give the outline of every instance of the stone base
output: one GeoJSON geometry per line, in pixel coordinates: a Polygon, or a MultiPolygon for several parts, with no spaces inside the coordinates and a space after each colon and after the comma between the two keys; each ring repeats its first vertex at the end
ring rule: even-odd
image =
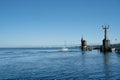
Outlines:
{"type": "Polygon", "coordinates": [[[112,52],[112,49],[110,47],[106,48],[103,47],[103,45],[100,49],[101,52],[112,52]]]}
{"type": "Polygon", "coordinates": [[[87,51],[88,50],[87,46],[82,46],[81,49],[83,51],[87,51]]]}

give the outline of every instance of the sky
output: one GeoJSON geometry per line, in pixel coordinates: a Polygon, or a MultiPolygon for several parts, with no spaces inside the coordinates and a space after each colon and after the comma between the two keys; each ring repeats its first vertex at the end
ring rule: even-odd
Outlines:
{"type": "Polygon", "coordinates": [[[0,47],[32,47],[52,45],[64,45],[64,41],[66,41],[67,45],[79,45],[80,43],[81,37],[82,37],[86,40],[88,45],[95,44],[102,44],[102,39],[103,41],[104,35],[103,30],[101,26],[104,25],[110,25],[110,27],[108,31],[109,35],[109,39],[111,40],[111,43],[116,43],[120,42],[120,0],[0,0],[0,47]]]}

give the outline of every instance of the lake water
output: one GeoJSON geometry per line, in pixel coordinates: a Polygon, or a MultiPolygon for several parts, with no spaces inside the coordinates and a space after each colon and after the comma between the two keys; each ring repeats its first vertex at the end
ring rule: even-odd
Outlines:
{"type": "Polygon", "coordinates": [[[0,80],[119,80],[120,78],[120,54],[114,52],[105,54],[100,52],[96,50],[91,51],[83,52],[78,49],[70,49],[70,51],[66,52],[62,52],[58,50],[60,49],[26,49],[28,48],[24,49],[15,48],[11,49],[8,48],[4,49],[0,49],[0,80]]]}

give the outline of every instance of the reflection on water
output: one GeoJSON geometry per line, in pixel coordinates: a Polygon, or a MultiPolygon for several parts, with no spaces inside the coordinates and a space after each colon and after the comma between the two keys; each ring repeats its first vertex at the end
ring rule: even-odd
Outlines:
{"type": "MultiPolygon", "coordinates": [[[[120,66],[120,64],[119,64],[119,59],[117,59],[117,56],[118,54],[115,54],[115,53],[105,53],[103,54],[103,59],[104,59],[104,70],[105,70],[105,76],[106,76],[106,80],[110,80],[110,79],[120,79],[115,77],[116,77],[119,77],[118,73],[117,72],[119,72],[120,70],[118,68],[120,66]],[[118,65],[118,66],[117,65],[118,65]],[[117,70],[117,71],[116,70],[117,70]],[[115,76],[116,76],[116,77],[115,76]]],[[[120,57],[119,58],[120,58],[120,57]]]]}
{"type": "Polygon", "coordinates": [[[107,53],[103,54],[104,62],[104,66],[105,72],[106,80],[109,80],[110,73],[109,64],[109,55],[110,57],[109,53],[105,54],[107,53]]]}
{"type": "Polygon", "coordinates": [[[60,80],[89,80],[87,79],[94,80],[92,79],[96,80],[100,79],[101,80],[115,80],[120,79],[120,54],[114,53],[115,52],[111,53],[104,54],[106,53],[101,53],[98,51],[91,51],[83,52],[78,49],[70,49],[70,51],[66,52],[62,52],[57,49],[50,50],[48,49],[0,49],[0,80],[6,79],[25,80],[27,79],[32,80],[40,80],[40,79],[44,80],[48,80],[53,79],[60,80]]]}

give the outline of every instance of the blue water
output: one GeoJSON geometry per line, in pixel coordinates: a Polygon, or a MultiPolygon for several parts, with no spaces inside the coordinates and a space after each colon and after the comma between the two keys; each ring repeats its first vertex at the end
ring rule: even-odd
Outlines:
{"type": "Polygon", "coordinates": [[[62,52],[58,50],[60,49],[31,49],[23,49],[16,48],[11,49],[7,48],[5,49],[0,49],[0,80],[116,80],[120,79],[120,54],[114,52],[105,54],[100,52],[96,50],[91,51],[83,52],[78,49],[71,49],[71,50],[67,52],[62,52]]]}

